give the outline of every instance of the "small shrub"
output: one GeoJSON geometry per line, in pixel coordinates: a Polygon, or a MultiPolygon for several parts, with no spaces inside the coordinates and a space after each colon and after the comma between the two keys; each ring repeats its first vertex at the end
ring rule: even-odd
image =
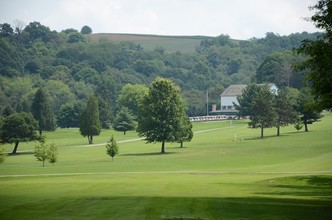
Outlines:
{"type": "Polygon", "coordinates": [[[110,140],[107,144],[106,146],[107,150],[107,154],[111,156],[112,157],[112,161],[113,161],[113,157],[119,153],[119,149],[117,144],[113,136],[113,134],[110,140]]]}
{"type": "Polygon", "coordinates": [[[303,122],[299,116],[297,116],[295,121],[294,126],[297,131],[297,132],[302,129],[303,125],[303,122]]]}

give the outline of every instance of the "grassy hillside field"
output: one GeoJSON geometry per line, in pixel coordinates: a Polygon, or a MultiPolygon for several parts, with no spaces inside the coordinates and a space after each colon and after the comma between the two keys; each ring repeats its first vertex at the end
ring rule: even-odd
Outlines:
{"type": "MultiPolygon", "coordinates": [[[[78,129],[59,129],[55,132],[47,133],[48,142],[54,142],[59,149],[59,161],[53,166],[47,163],[45,168],[34,157],[32,153],[35,143],[23,144],[19,146],[20,155],[8,156],[4,163],[0,165],[0,219],[7,219],[332,219],[332,113],[324,115],[321,121],[309,126],[310,132],[296,132],[293,126],[282,128],[280,137],[275,137],[276,129],[266,129],[264,139],[259,139],[260,131],[247,128],[247,121],[194,123],[195,136],[192,142],[185,144],[185,148],[180,149],[178,144],[166,144],[166,155],[160,155],[160,144],[147,144],[138,138],[136,132],[130,132],[125,136],[121,133],[110,131],[103,131],[100,136],[95,137],[95,145],[89,146],[86,139],[79,135],[78,129]],[[105,143],[110,137],[113,133],[120,147],[120,154],[115,157],[113,163],[106,153],[105,143]],[[236,134],[237,140],[233,141],[236,134]]],[[[13,146],[5,145],[6,151],[11,151],[13,146]]]]}
{"type": "Polygon", "coordinates": [[[163,47],[166,51],[170,52],[174,52],[178,51],[183,52],[191,52],[195,51],[196,47],[200,45],[201,40],[211,38],[206,36],[175,36],[151,35],[129,34],[121,34],[103,33],[94,34],[88,35],[90,40],[96,42],[103,40],[107,40],[117,42],[125,41],[129,41],[141,45],[144,49],[148,50],[152,50],[159,46],[163,47]]]}

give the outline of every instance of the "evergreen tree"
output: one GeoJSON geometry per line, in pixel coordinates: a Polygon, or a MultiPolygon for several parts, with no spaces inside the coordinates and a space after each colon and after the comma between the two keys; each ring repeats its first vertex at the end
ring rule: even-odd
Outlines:
{"type": "Polygon", "coordinates": [[[300,116],[305,128],[305,132],[308,132],[308,124],[311,124],[317,121],[322,117],[319,110],[319,104],[315,101],[314,97],[311,92],[308,88],[304,88],[300,90],[300,94],[298,98],[297,103],[296,110],[302,115],[300,116]]]}
{"type": "Polygon", "coordinates": [[[276,119],[277,135],[278,137],[280,134],[280,127],[282,126],[286,126],[290,124],[294,123],[296,117],[296,113],[294,108],[293,107],[287,94],[287,90],[285,89],[279,91],[277,96],[276,97],[275,110],[276,108],[276,119]]]}
{"type": "Polygon", "coordinates": [[[88,101],[86,108],[83,111],[80,118],[80,132],[82,136],[87,137],[88,137],[88,140],[89,144],[93,144],[93,136],[95,135],[99,135],[101,131],[101,127],[99,118],[99,114],[98,101],[96,97],[92,96],[91,96],[88,101]]]}
{"type": "Polygon", "coordinates": [[[180,91],[179,87],[174,84],[171,80],[163,78],[157,77],[151,84],[149,90],[148,95],[144,97],[140,105],[140,111],[137,132],[138,130],[139,136],[145,136],[148,143],[155,142],[162,142],[161,153],[165,153],[165,142],[178,142],[178,133],[181,128],[181,121],[185,114],[185,103],[180,95],[180,91]]]}
{"type": "Polygon", "coordinates": [[[248,85],[241,95],[238,99],[239,105],[236,105],[236,109],[239,110],[239,115],[244,116],[250,116],[250,121],[248,124],[250,128],[261,128],[261,138],[265,137],[264,136],[264,128],[270,128],[275,125],[276,117],[276,112],[274,107],[275,97],[273,93],[272,94],[267,85],[257,85],[251,84],[253,85],[248,85]]]}
{"type": "Polygon", "coordinates": [[[134,130],[135,128],[135,124],[134,117],[131,113],[128,108],[124,107],[118,112],[113,124],[113,128],[117,131],[121,131],[124,132],[124,136],[126,133],[126,131],[134,130]]]}
{"type": "Polygon", "coordinates": [[[47,94],[43,88],[39,88],[36,93],[32,104],[32,111],[34,118],[38,121],[39,127],[39,134],[42,135],[42,131],[53,131],[56,129],[56,125],[54,116],[47,98],[47,94]]]}

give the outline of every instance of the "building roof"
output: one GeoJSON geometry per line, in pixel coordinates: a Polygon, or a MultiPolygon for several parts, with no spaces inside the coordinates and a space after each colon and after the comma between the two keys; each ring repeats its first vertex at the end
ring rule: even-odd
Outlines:
{"type": "MultiPolygon", "coordinates": [[[[237,96],[242,95],[243,91],[247,86],[246,84],[240,84],[238,85],[231,85],[220,95],[223,96],[237,96]]],[[[268,83],[266,84],[256,84],[260,86],[267,85],[268,85],[269,89],[274,88],[272,87],[276,85],[272,83],[268,83]]]]}
{"type": "Polygon", "coordinates": [[[223,96],[235,96],[242,95],[243,90],[245,89],[247,85],[243,84],[239,84],[241,85],[231,85],[220,95],[223,96]]]}

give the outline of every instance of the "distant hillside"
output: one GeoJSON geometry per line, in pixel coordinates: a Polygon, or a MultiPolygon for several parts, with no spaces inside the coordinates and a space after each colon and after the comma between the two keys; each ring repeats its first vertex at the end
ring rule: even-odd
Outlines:
{"type": "Polygon", "coordinates": [[[178,51],[183,52],[193,52],[200,44],[201,40],[210,39],[214,37],[202,36],[178,36],[156,35],[130,34],[125,34],[103,33],[93,34],[89,35],[91,41],[96,42],[103,40],[108,40],[116,42],[127,41],[136,43],[141,45],[144,49],[148,50],[152,50],[159,46],[163,47],[166,51],[170,52],[174,52],[178,51]]]}

